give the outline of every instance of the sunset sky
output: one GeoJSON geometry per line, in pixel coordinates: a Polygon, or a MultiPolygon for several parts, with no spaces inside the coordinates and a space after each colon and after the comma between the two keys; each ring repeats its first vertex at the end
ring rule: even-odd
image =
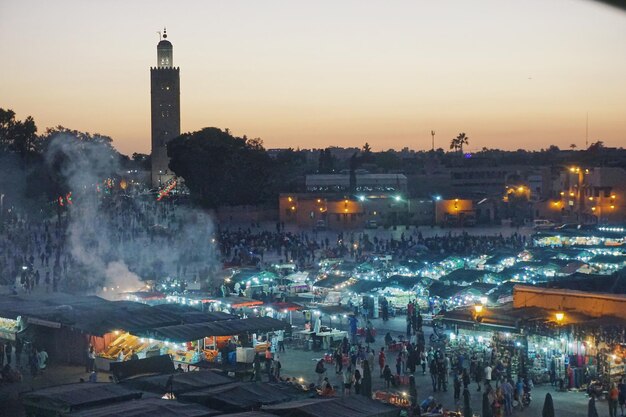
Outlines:
{"type": "Polygon", "coordinates": [[[436,130],[436,146],[447,149],[451,138],[464,131],[470,138],[469,151],[486,147],[539,149],[555,144],[563,148],[585,145],[585,117],[589,113],[589,142],[601,140],[608,146],[626,146],[626,12],[587,0],[395,0],[242,1],[77,0],[1,0],[0,5],[0,107],[13,109],[20,120],[32,114],[40,130],[57,125],[111,136],[117,149],[124,153],[150,152],[150,66],[156,65],[157,32],[165,26],[174,48],[174,65],[180,66],[182,131],[191,131],[210,126],[229,128],[235,134],[262,138],[266,148],[291,147],[361,146],[368,141],[374,150],[393,148],[430,149],[430,130],[436,130]]]}

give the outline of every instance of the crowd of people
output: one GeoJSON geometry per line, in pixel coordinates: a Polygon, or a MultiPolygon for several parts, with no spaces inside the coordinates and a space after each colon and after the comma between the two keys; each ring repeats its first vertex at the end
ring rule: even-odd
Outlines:
{"type": "Polygon", "coordinates": [[[34,378],[41,374],[46,368],[48,360],[48,354],[43,346],[39,348],[30,343],[25,343],[19,338],[13,342],[9,341],[4,342],[0,342],[0,383],[5,382],[20,382],[24,372],[29,372],[31,377],[34,378]]]}

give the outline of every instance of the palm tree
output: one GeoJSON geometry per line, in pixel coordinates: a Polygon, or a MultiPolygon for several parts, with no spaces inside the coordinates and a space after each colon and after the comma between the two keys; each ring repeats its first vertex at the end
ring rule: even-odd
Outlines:
{"type": "Polygon", "coordinates": [[[576,149],[577,145],[573,143],[569,146],[572,150],[576,149]]]}
{"type": "Polygon", "coordinates": [[[462,154],[463,152],[463,146],[469,144],[469,137],[463,132],[451,140],[450,149],[454,149],[455,151],[459,150],[462,154]]]}

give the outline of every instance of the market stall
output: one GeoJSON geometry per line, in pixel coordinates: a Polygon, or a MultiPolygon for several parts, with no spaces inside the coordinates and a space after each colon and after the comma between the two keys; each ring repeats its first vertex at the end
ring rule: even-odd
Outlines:
{"type": "Polygon", "coordinates": [[[18,321],[10,318],[4,318],[0,317],[0,339],[5,340],[11,341],[15,341],[17,332],[19,328],[18,321]]]}

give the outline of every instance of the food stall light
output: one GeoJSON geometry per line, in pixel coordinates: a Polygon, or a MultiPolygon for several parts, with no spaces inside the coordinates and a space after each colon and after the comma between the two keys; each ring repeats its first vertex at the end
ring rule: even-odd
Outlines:
{"type": "Polygon", "coordinates": [[[611,357],[614,362],[617,358],[617,357],[614,353],[611,357]]]}
{"type": "Polygon", "coordinates": [[[506,334],[505,332],[505,337],[508,338],[512,337],[511,336],[511,334],[507,332],[506,334]]]}
{"type": "Polygon", "coordinates": [[[484,297],[480,297],[480,300],[481,304],[485,305],[486,303],[487,305],[488,299],[489,298],[482,296],[484,297]]]}
{"type": "Polygon", "coordinates": [[[559,312],[555,313],[556,322],[560,322],[559,323],[563,321],[565,316],[563,312],[559,312]]]}
{"type": "Polygon", "coordinates": [[[483,305],[481,304],[476,304],[474,307],[476,313],[479,314],[483,311],[483,305]]]}
{"type": "Polygon", "coordinates": [[[544,352],[547,352],[548,349],[545,347],[543,349],[544,352]]]}
{"type": "Polygon", "coordinates": [[[114,333],[116,336],[119,335],[119,331],[117,330],[115,330],[114,333]]]}
{"type": "Polygon", "coordinates": [[[301,383],[305,382],[303,381],[305,380],[301,377],[297,380],[301,383]]]}
{"type": "Polygon", "coordinates": [[[519,347],[521,346],[521,343],[520,342],[516,342],[516,346],[519,347]]]}
{"type": "Polygon", "coordinates": [[[478,341],[479,343],[483,343],[484,339],[482,336],[478,336],[478,341]]]}

